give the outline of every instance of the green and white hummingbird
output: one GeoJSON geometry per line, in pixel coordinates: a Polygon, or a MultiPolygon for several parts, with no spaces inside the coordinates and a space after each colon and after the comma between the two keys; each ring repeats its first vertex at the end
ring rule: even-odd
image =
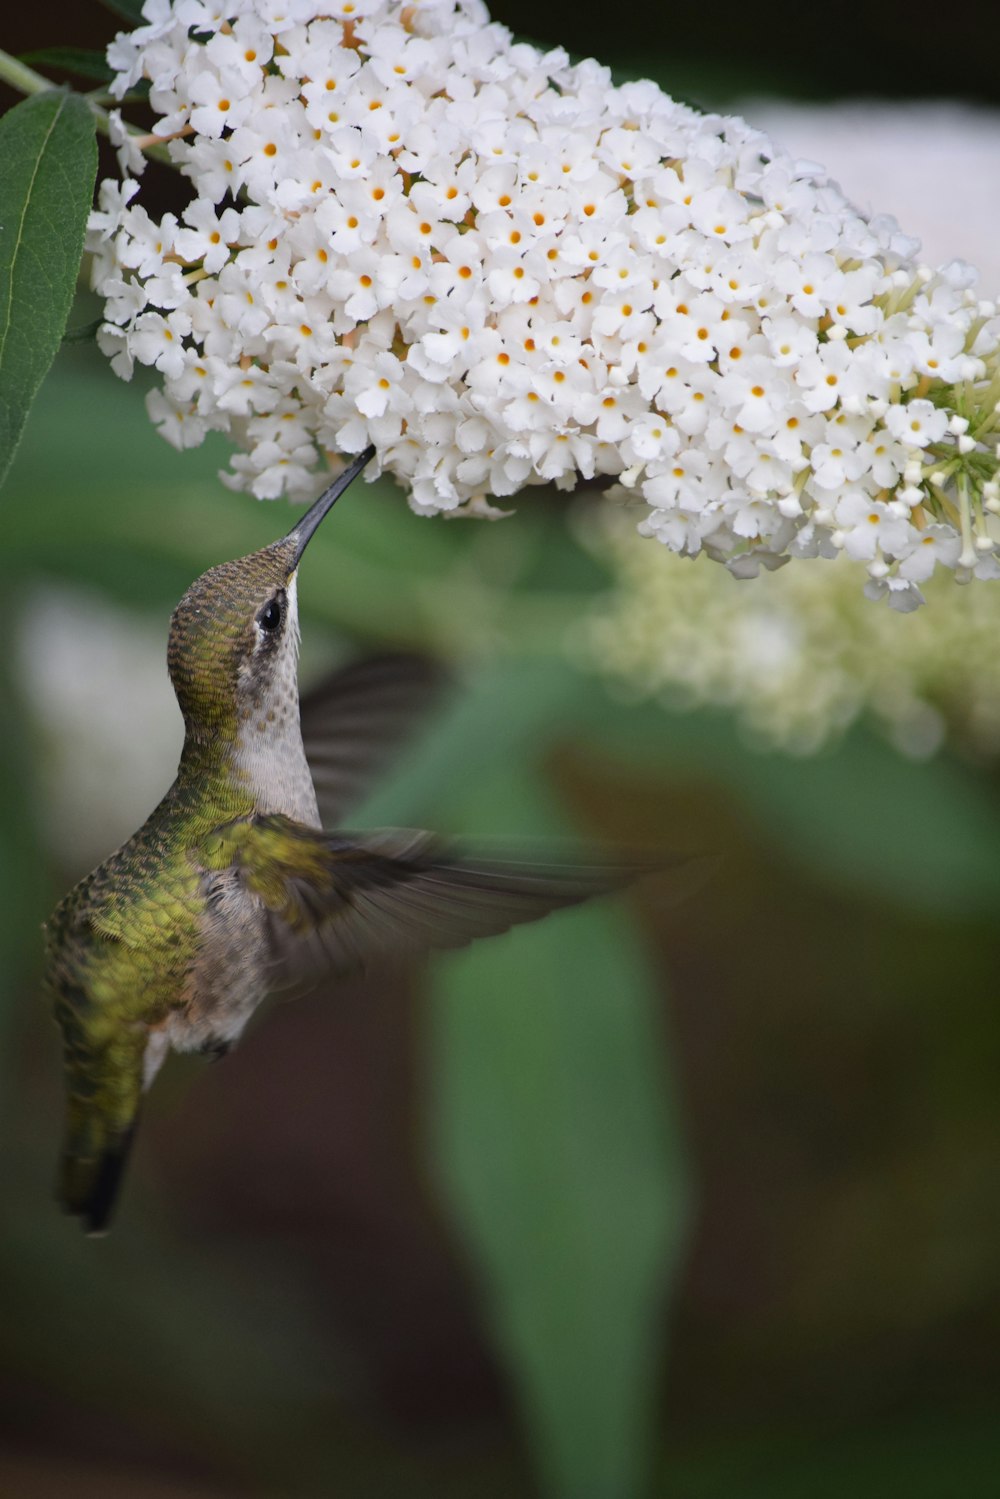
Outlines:
{"type": "Polygon", "coordinates": [[[270,994],[422,951],[458,946],[627,883],[643,863],[611,857],[547,864],[464,850],[426,831],[386,830],[355,834],[323,830],[340,822],[434,690],[438,673],[421,657],[383,656],[338,673],[300,703],[297,685],[298,629],[296,577],[304,549],[326,514],[374,454],[370,447],[342,473],[284,538],[251,555],[211,568],[190,587],[172,615],[167,661],[186,731],[176,780],[140,830],[63,898],[47,924],[46,984],[64,1037],[68,1113],[58,1189],[63,1204],[93,1234],[107,1229],[143,1097],[170,1049],[221,1054],[238,1038],[254,1010],[270,994]]]}

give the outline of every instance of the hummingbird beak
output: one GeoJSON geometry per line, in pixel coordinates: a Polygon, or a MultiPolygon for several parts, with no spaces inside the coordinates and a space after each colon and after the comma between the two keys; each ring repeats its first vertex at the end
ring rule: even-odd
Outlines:
{"type": "Polygon", "coordinates": [[[332,483],[288,534],[286,539],[295,543],[296,548],[293,569],[297,567],[307,544],[328,512],[375,454],[375,446],[369,446],[332,483]]]}

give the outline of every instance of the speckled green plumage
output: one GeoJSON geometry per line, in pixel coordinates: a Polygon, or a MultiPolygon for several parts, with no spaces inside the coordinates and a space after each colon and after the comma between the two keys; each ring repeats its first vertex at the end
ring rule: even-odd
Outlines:
{"type": "Polygon", "coordinates": [[[70,1204],[86,1196],[103,1153],[127,1138],[138,1109],[143,1080],[143,1060],[150,1028],[161,1025],[173,1011],[181,1010],[200,941],[205,903],[204,876],[191,852],[215,826],[252,812],[252,798],[224,779],[209,787],[187,766],[174,786],[137,833],[66,896],[47,922],[46,986],[64,1036],[68,1114],[61,1192],[70,1204]]]}

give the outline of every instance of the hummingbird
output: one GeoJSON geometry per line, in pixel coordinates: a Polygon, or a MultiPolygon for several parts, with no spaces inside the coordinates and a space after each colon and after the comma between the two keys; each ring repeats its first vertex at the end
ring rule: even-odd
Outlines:
{"type": "Polygon", "coordinates": [[[435,949],[456,947],[619,887],[661,862],[617,854],[538,861],[498,848],[469,849],[424,830],[341,831],[338,826],[441,688],[441,670],[420,655],[384,655],[343,668],[300,701],[297,682],[299,636],[296,577],[304,552],[323,519],[375,454],[370,446],[345,469],[283,538],[248,556],[213,567],[190,585],[171,617],[166,664],[185,724],[177,778],[138,832],[69,892],[46,923],[45,985],[63,1036],[67,1101],[57,1195],[90,1235],[108,1230],[143,1099],[170,1050],[220,1056],[237,1040],[254,1011],[270,995],[339,978],[435,949]]]}

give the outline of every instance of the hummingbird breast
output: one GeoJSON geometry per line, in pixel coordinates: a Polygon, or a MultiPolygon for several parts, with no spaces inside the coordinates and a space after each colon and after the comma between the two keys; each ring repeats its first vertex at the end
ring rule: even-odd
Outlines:
{"type": "MultiPolygon", "coordinates": [[[[197,960],[191,973],[184,1005],[172,1014],[165,1026],[170,1045],[177,1050],[209,1050],[232,1045],[270,989],[270,952],[266,915],[259,899],[248,890],[238,867],[206,874],[203,889],[204,903],[197,960]]],[[[301,736],[297,676],[293,657],[285,670],[271,674],[264,690],[247,699],[239,720],[231,769],[242,784],[255,814],[281,814],[309,827],[321,827],[316,795],[301,736]]]]}
{"type": "MultiPolygon", "coordinates": [[[[249,891],[239,867],[204,874],[202,889],[203,901],[197,957],[190,973],[183,1003],[171,1015],[163,1026],[170,1046],[179,1051],[225,1049],[234,1042],[270,989],[270,951],[266,913],[259,898],[249,891]]],[[[259,814],[279,813],[316,828],[320,826],[316,797],[299,730],[297,693],[274,710],[273,716],[248,722],[237,744],[237,765],[252,792],[253,810],[259,814]]]]}
{"type": "MultiPolygon", "coordinates": [[[[185,1002],[170,1014],[162,1028],[164,1040],[177,1051],[225,1049],[237,1039],[253,1013],[268,993],[269,953],[264,913],[259,901],[247,891],[238,870],[231,869],[207,876],[198,954],[189,977],[185,1002]]],[[[147,1069],[153,1060],[153,1052],[147,1058],[147,1069]]],[[[157,1054],[154,1069],[163,1056],[157,1054]]]]}

